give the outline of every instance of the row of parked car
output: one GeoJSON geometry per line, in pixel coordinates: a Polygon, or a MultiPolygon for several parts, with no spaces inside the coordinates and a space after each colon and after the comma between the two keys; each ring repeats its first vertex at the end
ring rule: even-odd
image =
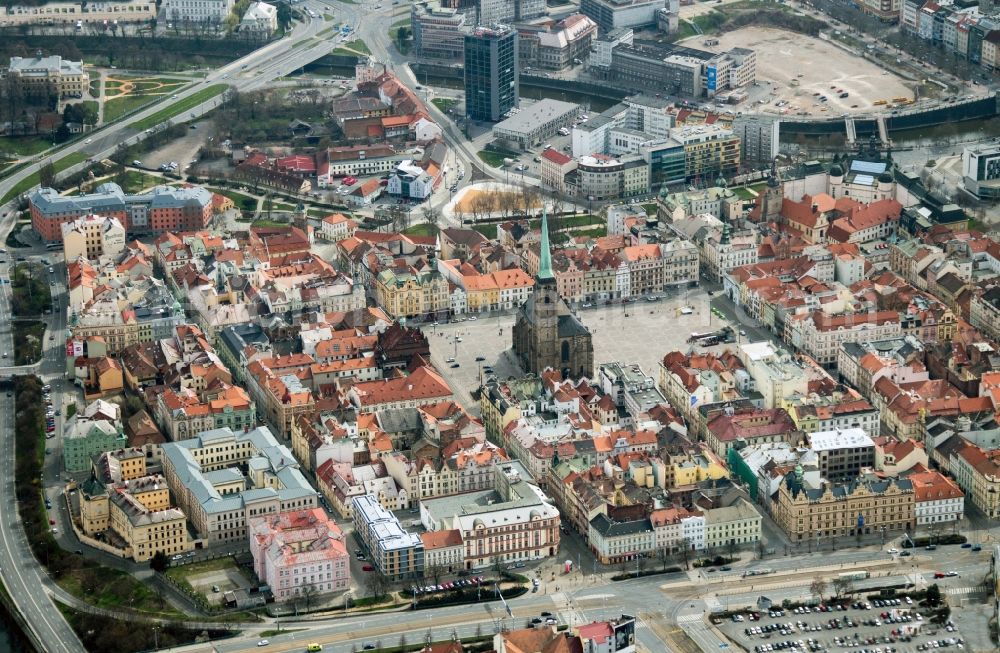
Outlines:
{"type": "Polygon", "coordinates": [[[47,384],[43,386],[44,399],[46,406],[46,438],[53,438],[56,430],[55,416],[58,416],[61,411],[54,410],[52,406],[51,393],[51,386],[47,384]]]}
{"type": "Polygon", "coordinates": [[[440,584],[434,584],[426,586],[412,586],[410,590],[412,594],[431,593],[448,590],[459,589],[476,586],[484,584],[484,578],[481,576],[467,578],[451,581],[447,581],[440,584]]]}

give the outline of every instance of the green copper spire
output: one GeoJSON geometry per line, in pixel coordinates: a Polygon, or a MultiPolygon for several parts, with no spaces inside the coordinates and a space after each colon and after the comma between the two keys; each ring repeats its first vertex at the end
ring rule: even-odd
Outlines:
{"type": "Polygon", "coordinates": [[[541,280],[548,279],[554,279],[554,275],[552,270],[551,255],[549,243],[547,216],[547,210],[543,205],[543,212],[541,226],[540,265],[537,278],[541,280]]]}

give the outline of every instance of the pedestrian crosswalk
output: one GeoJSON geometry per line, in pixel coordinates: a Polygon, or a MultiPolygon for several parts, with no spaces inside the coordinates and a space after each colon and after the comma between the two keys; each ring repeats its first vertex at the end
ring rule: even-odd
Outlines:
{"type": "Polygon", "coordinates": [[[686,615],[682,615],[677,618],[677,623],[680,624],[692,623],[697,622],[702,620],[702,615],[698,614],[690,614],[686,615]]]}
{"type": "Polygon", "coordinates": [[[984,593],[986,589],[982,586],[974,586],[972,587],[967,587],[949,588],[945,590],[945,594],[955,596],[984,593]]]}

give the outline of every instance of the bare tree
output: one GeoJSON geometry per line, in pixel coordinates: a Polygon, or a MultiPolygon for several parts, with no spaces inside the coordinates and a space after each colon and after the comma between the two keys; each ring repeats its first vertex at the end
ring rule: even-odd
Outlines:
{"type": "Polygon", "coordinates": [[[313,583],[309,583],[302,587],[302,597],[305,604],[305,610],[309,611],[312,605],[312,603],[318,593],[317,589],[313,583]]]}
{"type": "Polygon", "coordinates": [[[810,585],[810,590],[811,594],[817,597],[822,603],[827,587],[827,582],[821,577],[817,576],[810,585]]]}
{"type": "Polygon", "coordinates": [[[505,567],[501,556],[497,555],[492,557],[491,563],[491,567],[496,575],[497,579],[501,579],[505,571],[505,567]]]}
{"type": "Polygon", "coordinates": [[[54,165],[50,159],[39,168],[39,182],[42,187],[52,187],[55,182],[55,172],[54,165]]]}
{"type": "Polygon", "coordinates": [[[366,587],[369,596],[376,597],[383,597],[388,586],[388,582],[384,574],[376,570],[372,572],[365,574],[365,579],[366,587]]]}
{"type": "Polygon", "coordinates": [[[836,596],[841,597],[850,593],[853,588],[853,583],[849,578],[838,577],[833,579],[832,585],[836,596]]]}
{"type": "Polygon", "coordinates": [[[691,543],[688,538],[682,538],[679,543],[680,545],[680,552],[682,556],[685,570],[689,570],[690,568],[689,564],[690,560],[691,543]]]}
{"type": "Polygon", "coordinates": [[[661,571],[665,571],[668,564],[671,558],[671,553],[669,547],[662,547],[656,550],[656,555],[661,565],[661,571]]]}
{"type": "Polygon", "coordinates": [[[442,576],[444,575],[444,569],[441,565],[433,564],[425,568],[425,573],[432,581],[434,585],[440,585],[442,576]]]}
{"type": "Polygon", "coordinates": [[[423,217],[426,222],[434,227],[435,232],[436,231],[441,217],[441,208],[432,206],[429,200],[421,211],[423,217]]]}

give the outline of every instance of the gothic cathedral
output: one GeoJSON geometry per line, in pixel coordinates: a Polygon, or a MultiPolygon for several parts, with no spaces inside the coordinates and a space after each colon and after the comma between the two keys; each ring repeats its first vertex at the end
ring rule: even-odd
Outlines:
{"type": "Polygon", "coordinates": [[[571,311],[558,292],[552,265],[547,222],[547,213],[542,211],[540,265],[531,296],[519,307],[513,332],[513,349],[523,369],[529,373],[539,374],[548,368],[560,371],[564,378],[574,378],[589,377],[593,375],[594,356],[592,338],[590,332],[571,311]]]}

